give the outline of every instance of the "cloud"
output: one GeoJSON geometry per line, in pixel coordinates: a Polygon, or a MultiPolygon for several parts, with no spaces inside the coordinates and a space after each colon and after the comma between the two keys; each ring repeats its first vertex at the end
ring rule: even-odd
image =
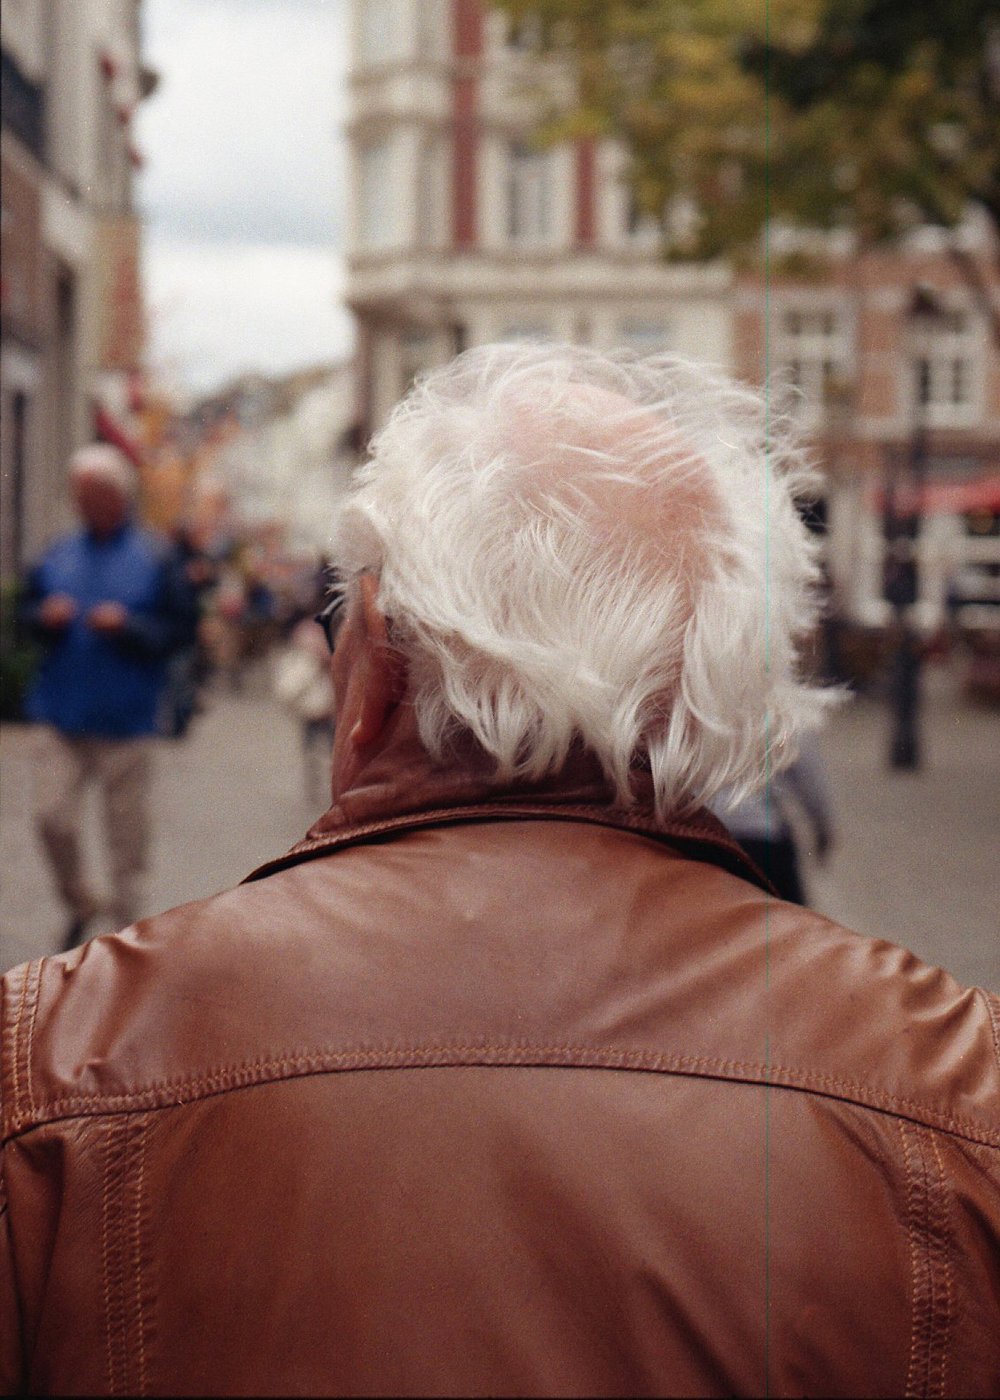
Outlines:
{"type": "Polygon", "coordinates": [[[151,225],[168,237],[229,243],[264,243],[339,246],[343,231],[343,121],[346,54],[346,6],[342,0],[184,0],[152,0],[146,7],[145,51],[148,61],[161,72],[161,87],[139,110],[137,134],[148,163],[140,183],[139,202],[151,225]]]}
{"type": "Polygon", "coordinates": [[[251,368],[276,373],[345,358],[352,349],[352,320],[342,304],[343,268],[330,250],[292,245],[256,244],[206,245],[150,237],[144,254],[150,307],[151,363],[169,381],[202,391],[251,368]]]}
{"type": "Polygon", "coordinates": [[[137,141],[147,160],[136,192],[146,226],[145,262],[151,318],[151,361],[177,383],[204,390],[247,368],[274,373],[349,354],[352,324],[342,304],[343,264],[339,254],[344,225],[344,142],[341,132],[346,108],[347,0],[147,0],[142,10],[144,57],[161,75],[161,84],[137,115],[137,141]]]}

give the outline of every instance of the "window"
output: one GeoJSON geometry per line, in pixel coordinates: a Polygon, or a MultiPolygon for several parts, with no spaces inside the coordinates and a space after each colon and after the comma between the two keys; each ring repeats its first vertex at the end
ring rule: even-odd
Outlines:
{"type": "Polygon", "coordinates": [[[780,372],[799,394],[799,404],[804,417],[819,420],[837,393],[849,380],[851,371],[851,354],[846,319],[835,307],[789,307],[778,314],[775,359],[780,372]]]}
{"type": "Polygon", "coordinates": [[[966,423],[974,416],[974,386],[977,342],[972,318],[962,311],[944,310],[936,317],[932,326],[923,333],[914,358],[914,377],[912,394],[918,411],[929,426],[951,426],[966,423]]]}
{"type": "Polygon", "coordinates": [[[451,168],[449,161],[450,151],[446,143],[439,138],[428,138],[421,143],[419,157],[419,175],[416,188],[417,240],[420,248],[440,248],[444,244],[449,226],[450,209],[449,205],[451,168]]]}
{"type": "Polygon", "coordinates": [[[356,236],[358,246],[363,249],[375,250],[392,246],[396,239],[396,215],[398,203],[392,177],[392,145],[386,138],[360,148],[357,155],[356,212],[356,236]]]}
{"type": "Polygon", "coordinates": [[[541,322],[512,322],[501,330],[498,339],[503,342],[536,342],[550,338],[550,332],[541,322]]]}
{"type": "Polygon", "coordinates": [[[3,124],[40,160],[44,160],[45,142],[46,100],[44,86],[26,77],[7,49],[5,36],[2,54],[3,124]]]}
{"type": "Polygon", "coordinates": [[[417,52],[421,59],[443,58],[447,42],[447,12],[443,10],[439,0],[418,0],[416,12],[417,33],[417,52]]]}
{"type": "Polygon", "coordinates": [[[539,47],[542,37],[542,30],[540,18],[536,15],[510,21],[506,34],[506,46],[512,50],[524,52],[532,52],[539,47]]]}
{"type": "Polygon", "coordinates": [[[511,143],[509,151],[508,180],[508,235],[512,241],[520,243],[544,242],[552,235],[552,168],[548,153],[536,150],[521,142],[511,143]]]}
{"type": "Polygon", "coordinates": [[[650,319],[630,318],[623,321],[620,328],[620,343],[643,354],[650,354],[670,349],[673,339],[670,326],[663,322],[650,319]]]}
{"type": "Polygon", "coordinates": [[[358,9],[358,57],[364,63],[389,62],[402,57],[402,26],[398,0],[363,0],[358,9]]]}
{"type": "Polygon", "coordinates": [[[627,185],[625,189],[624,206],[625,233],[628,240],[644,246],[659,243],[663,235],[659,220],[655,216],[641,207],[635,191],[631,185],[627,185]]]}

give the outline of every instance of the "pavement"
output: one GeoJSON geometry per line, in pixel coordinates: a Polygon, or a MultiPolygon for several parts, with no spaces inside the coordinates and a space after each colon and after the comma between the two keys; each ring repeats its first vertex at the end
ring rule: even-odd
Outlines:
{"type": "MultiPolygon", "coordinates": [[[[813,906],[852,928],[905,945],[925,960],[948,968],[961,981],[1000,990],[1000,861],[997,854],[1000,811],[1000,713],[967,701],[953,672],[937,667],[926,675],[923,721],[925,761],[920,773],[892,773],[886,766],[889,726],[884,706],[872,698],[856,698],[836,714],[822,742],[836,805],[837,842],[825,869],[815,867],[803,832],[806,876],[813,906]]],[[[182,742],[159,742],[153,798],[156,840],[143,913],[150,914],[224,889],[298,840],[325,804],[306,796],[298,728],[268,697],[264,677],[259,674],[244,695],[209,695],[206,709],[182,742]]],[[[10,723],[0,729],[0,970],[55,950],[65,917],[55,898],[34,837],[31,818],[33,779],[30,728],[10,723]]],[[[97,836],[96,801],[88,811],[84,852],[100,872],[104,856],[97,836]]]]}

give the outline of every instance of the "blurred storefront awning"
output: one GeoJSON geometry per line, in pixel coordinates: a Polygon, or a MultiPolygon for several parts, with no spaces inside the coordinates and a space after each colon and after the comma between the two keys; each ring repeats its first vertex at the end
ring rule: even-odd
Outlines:
{"type": "MultiPolygon", "coordinates": [[[[962,515],[982,512],[993,513],[1000,512],[1000,473],[994,472],[969,481],[929,481],[916,491],[910,483],[900,484],[893,494],[893,510],[898,517],[921,515],[962,515]]],[[[886,504],[886,491],[881,487],[872,491],[872,503],[876,511],[883,512],[886,504]]]]}

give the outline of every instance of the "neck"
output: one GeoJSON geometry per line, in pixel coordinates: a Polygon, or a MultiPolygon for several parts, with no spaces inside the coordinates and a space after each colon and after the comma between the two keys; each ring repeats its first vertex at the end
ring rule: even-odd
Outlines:
{"type": "MultiPolygon", "coordinates": [[[[397,708],[378,744],[357,756],[348,769],[334,774],[332,807],[319,824],[330,830],[345,823],[354,824],[426,807],[459,805],[515,792],[544,797],[557,792],[563,801],[610,804],[613,796],[596,757],[581,748],[572,750],[560,773],[537,781],[497,779],[492,761],[469,736],[456,736],[449,744],[446,759],[441,763],[428,754],[420,741],[412,706],[405,703],[397,708]]],[[[636,775],[641,787],[643,775],[636,775]]]]}

